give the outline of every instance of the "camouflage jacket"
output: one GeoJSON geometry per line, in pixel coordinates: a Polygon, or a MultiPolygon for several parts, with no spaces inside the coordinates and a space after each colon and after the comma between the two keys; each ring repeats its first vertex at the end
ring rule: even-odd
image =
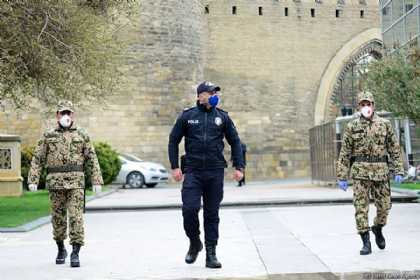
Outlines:
{"type": "Polygon", "coordinates": [[[390,168],[397,174],[403,175],[403,166],[400,148],[392,127],[390,121],[379,117],[375,113],[370,121],[362,117],[351,121],[347,126],[344,133],[341,151],[339,157],[337,164],[337,177],[341,180],[346,180],[350,169],[350,177],[354,179],[378,181],[389,181],[390,168]],[[388,156],[389,162],[372,162],[356,161],[352,164],[352,157],[358,156],[377,157],[388,156]]]}
{"type": "Polygon", "coordinates": [[[38,142],[32,161],[28,177],[28,184],[38,184],[43,167],[47,169],[46,187],[49,189],[71,189],[84,188],[85,184],[85,173],[88,171],[91,176],[92,185],[102,185],[103,182],[97,157],[93,146],[87,133],[79,128],[64,129],[57,127],[56,129],[45,132],[38,142]],[[50,172],[49,169],[54,168],[65,168],[71,166],[76,166],[83,169],[77,171],[65,172],[50,172]]]}

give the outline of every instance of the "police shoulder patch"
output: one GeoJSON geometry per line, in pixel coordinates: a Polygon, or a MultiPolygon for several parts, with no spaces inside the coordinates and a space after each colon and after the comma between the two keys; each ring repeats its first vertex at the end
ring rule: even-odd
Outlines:
{"type": "Polygon", "coordinates": [[[195,109],[194,105],[193,107],[190,107],[184,108],[183,112],[184,111],[185,112],[193,109],[194,107],[195,109]]]}
{"type": "Polygon", "coordinates": [[[216,108],[217,110],[222,112],[228,114],[228,112],[224,110],[217,107],[216,108]]]}

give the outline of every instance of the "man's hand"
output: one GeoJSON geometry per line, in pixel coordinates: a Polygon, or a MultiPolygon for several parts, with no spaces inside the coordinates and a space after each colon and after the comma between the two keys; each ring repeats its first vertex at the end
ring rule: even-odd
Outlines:
{"type": "Polygon", "coordinates": [[[37,191],[37,184],[30,184],[28,185],[29,191],[33,192],[36,191],[37,191]]]}
{"type": "Polygon", "coordinates": [[[401,184],[403,179],[404,178],[400,175],[396,175],[394,179],[394,180],[397,184],[401,184]]]}
{"type": "Polygon", "coordinates": [[[347,180],[339,180],[338,183],[338,187],[344,191],[346,191],[348,187],[348,183],[347,180]]]}
{"type": "Polygon", "coordinates": [[[102,188],[102,186],[100,185],[93,185],[92,188],[93,192],[96,193],[100,193],[102,188]]]}
{"type": "Polygon", "coordinates": [[[172,169],[172,175],[175,180],[175,181],[180,182],[183,178],[183,174],[180,168],[175,168],[177,169],[172,169]]]}
{"type": "Polygon", "coordinates": [[[237,181],[239,181],[243,178],[243,174],[242,171],[238,170],[235,170],[233,175],[233,179],[237,181]]]}

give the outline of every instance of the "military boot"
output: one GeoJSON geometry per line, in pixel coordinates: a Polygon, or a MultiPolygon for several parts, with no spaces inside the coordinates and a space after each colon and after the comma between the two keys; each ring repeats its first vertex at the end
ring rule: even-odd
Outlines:
{"type": "Polygon", "coordinates": [[[73,250],[70,257],[71,265],[71,267],[80,267],[79,254],[79,253],[81,246],[80,244],[73,244],[73,250]]]}
{"type": "Polygon", "coordinates": [[[65,248],[64,243],[63,241],[56,241],[56,242],[58,249],[58,253],[56,259],[56,264],[63,264],[65,263],[65,259],[67,256],[67,252],[65,248]]]}
{"type": "Polygon", "coordinates": [[[206,244],[206,267],[211,268],[220,268],[222,267],[221,263],[217,260],[216,253],[216,245],[214,244],[206,244]]]}
{"type": "Polygon", "coordinates": [[[371,229],[375,236],[375,241],[379,249],[384,249],[386,245],[385,239],[382,233],[382,231],[383,225],[375,225],[371,227],[371,229]]]}
{"type": "Polygon", "coordinates": [[[369,231],[361,233],[360,233],[362,241],[363,241],[363,246],[361,250],[360,251],[360,255],[366,255],[371,254],[371,245],[369,231]]]}
{"type": "Polygon", "coordinates": [[[191,264],[195,262],[198,256],[199,252],[203,249],[203,245],[200,239],[198,238],[194,239],[190,239],[190,244],[189,249],[185,258],[185,262],[188,264],[191,264]]]}

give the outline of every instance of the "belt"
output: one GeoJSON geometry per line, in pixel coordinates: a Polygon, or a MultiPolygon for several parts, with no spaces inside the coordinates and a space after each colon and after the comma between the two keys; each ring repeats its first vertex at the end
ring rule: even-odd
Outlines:
{"type": "Polygon", "coordinates": [[[352,159],[355,162],[364,162],[375,163],[384,162],[388,162],[388,160],[387,156],[372,156],[360,155],[358,156],[353,156],[352,159]]]}
{"type": "Polygon", "coordinates": [[[47,170],[48,173],[53,173],[70,172],[83,172],[84,170],[83,165],[67,165],[63,166],[60,166],[48,167],[47,170]]]}

